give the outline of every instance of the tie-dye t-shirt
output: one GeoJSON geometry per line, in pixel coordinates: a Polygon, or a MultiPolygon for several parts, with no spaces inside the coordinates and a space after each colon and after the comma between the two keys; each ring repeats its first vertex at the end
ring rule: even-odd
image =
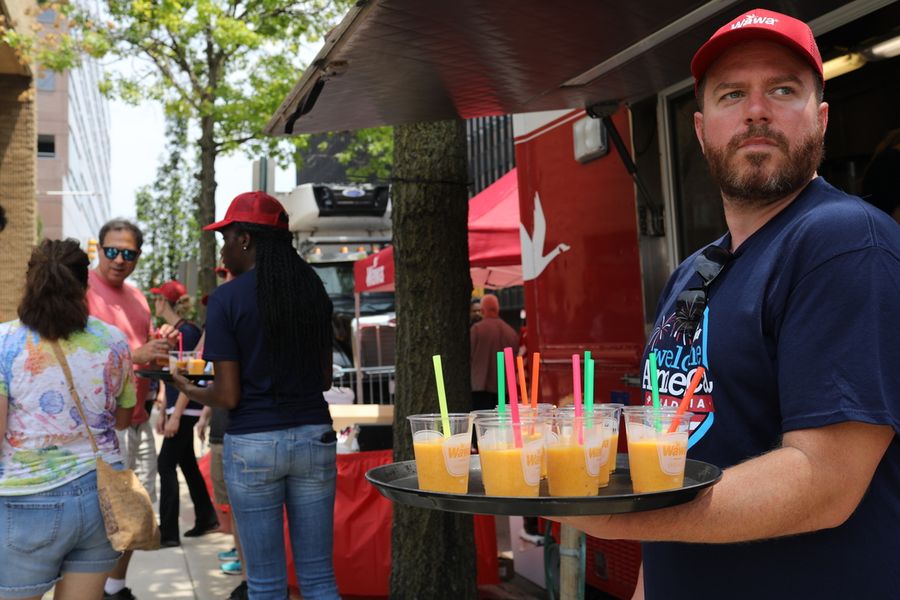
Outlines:
{"type": "MultiPolygon", "coordinates": [[[[50,344],[18,320],[0,324],[0,402],[9,404],[5,438],[0,441],[0,496],[32,494],[53,489],[95,469],[95,459],[88,435],[68,388],[64,372],[54,355],[50,344]]],[[[74,333],[59,342],[70,367],[83,409],[102,455],[106,461],[112,463],[121,461],[114,425],[117,406],[132,408],[136,401],[130,350],[124,334],[114,327],[91,316],[84,331],[74,333]]]]}

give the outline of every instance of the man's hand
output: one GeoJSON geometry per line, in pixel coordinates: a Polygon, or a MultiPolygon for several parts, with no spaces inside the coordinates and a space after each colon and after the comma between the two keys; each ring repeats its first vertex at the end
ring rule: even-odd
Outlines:
{"type": "Polygon", "coordinates": [[[138,365],[150,363],[157,359],[163,359],[168,360],[168,356],[169,346],[167,341],[163,339],[156,339],[148,341],[145,345],[138,348],[133,351],[133,362],[138,365]]]}

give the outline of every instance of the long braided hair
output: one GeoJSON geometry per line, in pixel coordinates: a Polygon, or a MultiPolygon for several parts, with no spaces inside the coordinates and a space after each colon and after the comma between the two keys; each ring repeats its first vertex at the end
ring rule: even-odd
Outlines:
{"type": "Polygon", "coordinates": [[[294,249],[290,232],[275,228],[247,223],[237,223],[239,230],[248,233],[256,246],[257,301],[262,319],[265,337],[272,361],[272,379],[277,403],[285,396],[296,395],[296,390],[286,389],[290,375],[299,372],[302,365],[309,365],[317,376],[324,375],[331,362],[333,332],[331,323],[333,306],[321,280],[314,270],[294,249]]]}

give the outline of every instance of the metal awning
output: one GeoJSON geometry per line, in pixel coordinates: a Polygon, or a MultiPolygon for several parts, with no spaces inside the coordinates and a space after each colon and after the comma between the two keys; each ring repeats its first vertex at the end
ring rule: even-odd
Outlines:
{"type": "MultiPolygon", "coordinates": [[[[322,50],[267,125],[266,132],[277,135],[347,130],[383,125],[583,107],[606,102],[633,102],[690,77],[689,63],[694,51],[727,19],[756,7],[759,1],[717,0],[711,2],[666,0],[361,0],[328,37],[322,50]]],[[[840,0],[771,1],[767,7],[809,21],[847,3],[840,0]]]]}

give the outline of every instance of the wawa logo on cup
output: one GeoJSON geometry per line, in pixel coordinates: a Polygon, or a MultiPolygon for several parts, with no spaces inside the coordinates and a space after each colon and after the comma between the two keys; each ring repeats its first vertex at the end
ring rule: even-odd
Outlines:
{"type": "Polygon", "coordinates": [[[610,445],[610,438],[604,437],[600,431],[588,431],[585,437],[584,451],[586,468],[587,472],[590,476],[595,477],[599,475],[601,466],[606,463],[609,457],[610,445]]]}
{"type": "Polygon", "coordinates": [[[772,17],[757,17],[754,13],[746,14],[743,19],[735,22],[730,25],[732,30],[741,28],[750,25],[761,25],[774,26],[779,20],[772,17]]]}
{"type": "Polygon", "coordinates": [[[451,476],[458,477],[464,476],[468,473],[471,453],[470,448],[471,432],[467,432],[453,435],[446,439],[442,444],[442,450],[446,469],[451,476]]]}
{"type": "Polygon", "coordinates": [[[660,467],[662,471],[668,475],[676,476],[683,472],[685,467],[687,448],[687,433],[674,433],[665,435],[658,441],[657,449],[660,467]]]}
{"type": "Polygon", "coordinates": [[[541,476],[542,455],[544,450],[542,440],[536,440],[524,443],[522,448],[521,459],[524,479],[527,485],[532,486],[539,485],[541,476]]]}

